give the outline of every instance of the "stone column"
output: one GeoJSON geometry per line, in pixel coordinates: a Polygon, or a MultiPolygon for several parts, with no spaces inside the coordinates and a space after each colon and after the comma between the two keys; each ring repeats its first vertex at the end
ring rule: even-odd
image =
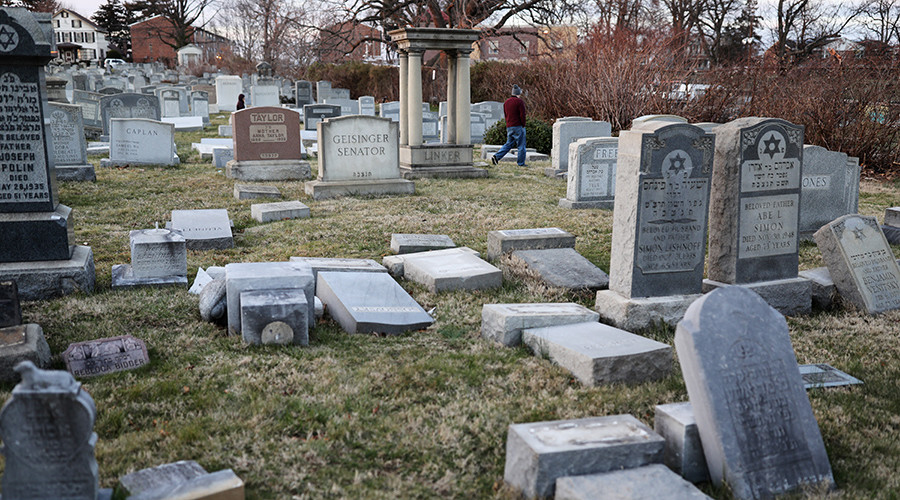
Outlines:
{"type": "Polygon", "coordinates": [[[399,145],[408,145],[409,132],[407,115],[408,113],[407,97],[408,91],[408,56],[406,52],[400,52],[399,55],[399,145]]]}
{"type": "Polygon", "coordinates": [[[472,50],[460,50],[457,52],[456,65],[456,111],[457,115],[456,132],[456,144],[471,144],[470,113],[471,109],[469,55],[472,50]]]}
{"type": "Polygon", "coordinates": [[[455,53],[448,53],[448,71],[447,76],[448,80],[447,87],[447,143],[452,144],[457,144],[457,118],[458,116],[456,107],[457,105],[457,83],[456,76],[457,61],[455,53]]]}
{"type": "MultiPolygon", "coordinates": [[[[423,50],[409,50],[408,55],[408,83],[407,106],[408,145],[413,146],[419,146],[423,143],[422,134],[422,103],[423,95],[421,74],[423,50]]],[[[401,108],[401,117],[403,116],[403,112],[401,108]]]]}

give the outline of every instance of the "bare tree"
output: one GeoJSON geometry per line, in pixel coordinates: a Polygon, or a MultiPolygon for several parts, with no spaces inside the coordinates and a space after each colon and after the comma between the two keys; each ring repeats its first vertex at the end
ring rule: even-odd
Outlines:
{"type": "Polygon", "coordinates": [[[697,24],[705,51],[712,64],[717,64],[721,62],[722,48],[728,36],[727,29],[729,22],[734,20],[741,9],[741,0],[706,0],[705,8],[700,13],[697,24]]]}
{"type": "Polygon", "coordinates": [[[853,4],[846,3],[828,4],[815,0],[777,0],[775,15],[775,25],[772,30],[774,42],[774,53],[781,71],[797,61],[803,60],[835,38],[839,37],[851,22],[865,11],[867,3],[853,4]]]}
{"type": "Polygon", "coordinates": [[[677,47],[687,47],[692,32],[696,29],[700,19],[701,14],[707,5],[707,0],[660,0],[670,17],[671,25],[671,36],[677,47]]]}
{"type": "Polygon", "coordinates": [[[136,0],[132,2],[126,2],[125,7],[133,13],[136,19],[145,19],[161,14],[169,23],[163,23],[151,29],[150,35],[177,50],[191,43],[196,28],[204,28],[209,21],[202,21],[203,17],[210,19],[215,15],[205,11],[214,6],[216,0],[136,0]]]}
{"type": "Polygon", "coordinates": [[[872,34],[875,40],[883,44],[888,45],[895,41],[900,43],[900,2],[897,0],[873,0],[869,5],[861,19],[861,23],[868,33],[872,34]]]}
{"type": "Polygon", "coordinates": [[[303,55],[309,52],[309,46],[312,35],[308,26],[310,20],[306,3],[293,0],[228,0],[217,23],[225,30],[233,40],[237,53],[248,61],[264,61],[270,63],[276,72],[282,72],[285,68],[293,66],[307,58],[303,55]]]}
{"type": "Polygon", "coordinates": [[[617,33],[642,31],[650,27],[657,21],[656,16],[655,1],[639,0],[595,0],[592,30],[602,31],[606,35],[613,35],[617,33]]]}

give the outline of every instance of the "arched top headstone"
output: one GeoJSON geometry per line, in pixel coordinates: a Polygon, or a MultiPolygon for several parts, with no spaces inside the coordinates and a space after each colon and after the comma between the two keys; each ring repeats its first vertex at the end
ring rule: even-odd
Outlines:
{"type": "Polygon", "coordinates": [[[7,64],[22,64],[26,65],[37,64],[44,65],[50,58],[50,45],[33,14],[23,8],[5,8],[0,10],[0,58],[7,64]],[[30,58],[25,60],[19,59],[23,57],[30,58]]]}

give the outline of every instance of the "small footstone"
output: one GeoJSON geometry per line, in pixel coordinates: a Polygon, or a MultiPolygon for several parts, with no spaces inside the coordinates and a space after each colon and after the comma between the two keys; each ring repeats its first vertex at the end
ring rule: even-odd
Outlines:
{"type": "Polygon", "coordinates": [[[209,473],[194,461],[180,461],[137,471],[121,477],[116,492],[118,497],[139,500],[191,499],[216,500],[241,500],[245,499],[243,481],[230,469],[209,473]]]}
{"type": "Polygon", "coordinates": [[[448,235],[429,234],[412,234],[394,233],[391,237],[391,251],[395,254],[402,254],[444,249],[457,247],[448,235]]]}
{"type": "Polygon", "coordinates": [[[556,500],[593,500],[597,499],[612,500],[660,499],[681,500],[702,500],[710,498],[689,482],[683,479],[663,465],[655,464],[641,467],[598,474],[584,475],[560,478],[556,482],[556,500]]]}
{"type": "Polygon", "coordinates": [[[591,386],[612,383],[638,383],[663,379],[671,373],[673,362],[671,346],[597,322],[591,322],[522,330],[522,342],[530,347],[537,356],[548,356],[551,361],[567,369],[583,383],[591,386]]]}
{"type": "Polygon", "coordinates": [[[227,318],[226,314],[227,304],[225,278],[218,278],[205,285],[200,293],[199,306],[201,317],[204,321],[220,323],[225,323],[227,318]]]}
{"type": "Polygon", "coordinates": [[[279,199],[283,197],[277,187],[264,185],[250,184],[242,184],[236,183],[234,187],[234,197],[238,200],[243,200],[265,198],[274,198],[279,199]]]}
{"type": "Polygon", "coordinates": [[[311,215],[309,207],[299,201],[286,201],[273,203],[255,204],[251,204],[251,214],[252,218],[261,223],[290,219],[307,218],[311,215]]]}
{"type": "Polygon", "coordinates": [[[143,341],[130,335],[74,343],[70,344],[62,356],[68,370],[74,377],[89,377],[138,368],[149,363],[147,348],[143,341]]]}
{"type": "Polygon", "coordinates": [[[531,250],[515,250],[511,255],[512,262],[522,265],[538,274],[543,282],[553,287],[575,290],[598,290],[607,288],[609,284],[609,276],[599,268],[572,248],[561,248],[557,249],[531,250]]]}
{"type": "Polygon", "coordinates": [[[709,475],[696,422],[690,402],[682,402],[655,406],[654,430],[662,436],[666,441],[664,456],[664,463],[673,471],[693,483],[708,481],[709,475]]]}
{"type": "Polygon", "coordinates": [[[515,424],[509,426],[507,440],[504,479],[510,485],[521,490],[526,498],[541,497],[550,497],[554,494],[556,479],[563,477],[598,473],[625,468],[632,468],[662,462],[664,445],[664,439],[631,415],[616,415],[581,419],[515,424]]]}
{"type": "Polygon", "coordinates": [[[494,341],[506,346],[515,346],[521,343],[522,329],[553,326],[587,322],[595,322],[599,320],[598,313],[576,303],[518,303],[514,304],[484,304],[482,310],[481,334],[483,338],[494,341]]]}

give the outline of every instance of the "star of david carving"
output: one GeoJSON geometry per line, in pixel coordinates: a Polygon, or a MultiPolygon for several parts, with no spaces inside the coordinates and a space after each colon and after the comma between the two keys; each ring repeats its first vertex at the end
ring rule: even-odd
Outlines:
{"type": "Polygon", "coordinates": [[[865,239],[866,237],[862,228],[856,228],[851,231],[853,232],[856,239],[861,240],[865,239]]]}
{"type": "Polygon", "coordinates": [[[14,49],[19,44],[18,35],[14,29],[7,25],[0,25],[0,50],[7,51],[14,49]]]}
{"type": "Polygon", "coordinates": [[[773,135],[770,138],[764,141],[765,147],[763,154],[768,154],[772,158],[779,152],[780,140],[773,135]]]}
{"type": "Polygon", "coordinates": [[[682,157],[680,153],[670,159],[670,165],[669,169],[671,173],[676,174],[680,173],[681,171],[685,170],[685,164],[686,158],[682,157]]]}

